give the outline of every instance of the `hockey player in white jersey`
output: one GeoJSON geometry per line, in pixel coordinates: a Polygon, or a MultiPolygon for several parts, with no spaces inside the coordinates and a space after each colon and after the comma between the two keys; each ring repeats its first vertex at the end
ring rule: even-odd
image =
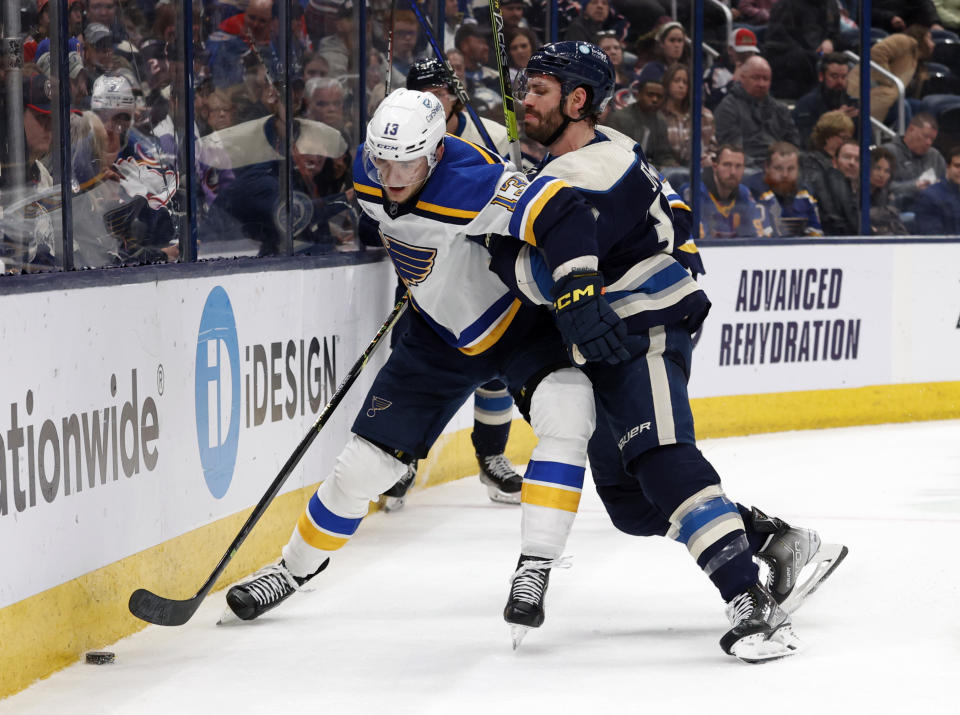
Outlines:
{"type": "Polygon", "coordinates": [[[686,386],[692,351],[691,336],[708,313],[710,302],[685,269],[703,271],[698,258],[677,228],[685,208],[668,198],[657,173],[628,139],[595,124],[614,90],[614,71],[605,53],[588,43],[563,42],[545,46],[532,56],[519,81],[526,133],[550,149],[537,170],[569,181],[596,210],[598,232],[579,237],[575,251],[557,240],[542,245],[508,239],[491,240],[492,268],[530,304],[553,303],[558,326],[572,352],[578,347],[596,392],[598,428],[590,444],[590,464],[599,494],[615,527],[629,534],[667,536],[683,543],[726,602],[732,628],[720,639],[723,651],[752,663],[794,654],[800,647],[789,616],[846,556],[846,547],[822,543],[816,532],[795,527],[727,499],[715,470],[697,449],[686,386]],[[620,353],[590,340],[598,328],[592,316],[579,308],[582,295],[602,295],[629,334],[623,342],[629,354],[617,362],[620,353]],[[761,583],[753,556],[768,566],[769,576],[761,583]],[[566,272],[555,270],[562,260],[566,272]]]}
{"type": "MultiPolygon", "coordinates": [[[[490,259],[483,242],[472,238],[490,233],[507,234],[539,244],[575,245],[575,237],[594,234],[597,225],[590,207],[565,183],[544,176],[531,181],[490,152],[445,133],[445,116],[440,102],[432,95],[399,88],[382,102],[370,122],[354,168],[355,190],[366,217],[371,220],[409,293],[414,311],[408,328],[378,374],[353,426],[353,435],[339,456],[332,474],[323,482],[299,519],[279,561],[229,589],[226,602],[239,619],[252,619],[280,603],[326,567],[330,555],[350,539],[368,510],[368,502],[397,481],[411,459],[422,458],[456,410],[480,385],[495,377],[504,380],[539,439],[524,476],[521,512],[521,554],[511,587],[512,626],[539,626],[543,619],[542,596],[550,570],[561,556],[578,506],[585,469],[587,443],[595,427],[593,390],[583,373],[571,365],[548,310],[522,304],[488,268],[490,259]],[[534,605],[525,600],[531,591],[538,595],[534,605]]],[[[600,330],[596,338],[616,348],[619,338],[612,311],[603,301],[592,301],[597,321],[611,323],[610,334],[600,330]]]]}

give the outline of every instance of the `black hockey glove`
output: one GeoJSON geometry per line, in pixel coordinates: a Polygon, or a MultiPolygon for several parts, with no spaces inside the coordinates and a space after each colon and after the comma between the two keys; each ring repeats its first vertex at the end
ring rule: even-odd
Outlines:
{"type": "Polygon", "coordinates": [[[553,290],[554,305],[557,325],[572,359],[576,362],[575,347],[586,361],[604,361],[614,365],[630,357],[624,344],[628,328],[602,295],[604,282],[596,270],[574,270],[555,283],[553,290]]]}

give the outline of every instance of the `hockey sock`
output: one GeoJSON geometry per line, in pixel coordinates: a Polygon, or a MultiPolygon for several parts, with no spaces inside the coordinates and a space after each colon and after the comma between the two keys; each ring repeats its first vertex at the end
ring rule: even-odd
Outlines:
{"type": "Polygon", "coordinates": [[[471,438],[477,454],[481,456],[489,456],[501,454],[505,451],[509,435],[513,411],[513,401],[505,385],[500,380],[493,380],[478,388],[475,393],[474,404],[474,427],[471,438]]]}

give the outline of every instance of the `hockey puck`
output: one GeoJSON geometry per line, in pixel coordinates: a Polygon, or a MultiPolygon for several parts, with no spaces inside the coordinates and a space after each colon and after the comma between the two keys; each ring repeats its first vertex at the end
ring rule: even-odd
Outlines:
{"type": "Polygon", "coordinates": [[[110,664],[115,661],[115,653],[106,651],[92,651],[86,653],[85,658],[87,664],[93,664],[97,665],[110,664]]]}

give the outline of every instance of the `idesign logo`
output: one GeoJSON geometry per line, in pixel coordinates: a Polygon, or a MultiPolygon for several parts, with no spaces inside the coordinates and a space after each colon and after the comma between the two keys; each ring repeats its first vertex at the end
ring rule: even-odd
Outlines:
{"type": "Polygon", "coordinates": [[[240,427],[241,381],[238,339],[234,314],[228,295],[222,287],[217,286],[209,294],[202,313],[198,335],[195,371],[195,403],[197,434],[200,458],[206,483],[212,495],[219,499],[225,495],[231,482],[236,462],[240,427]]]}

